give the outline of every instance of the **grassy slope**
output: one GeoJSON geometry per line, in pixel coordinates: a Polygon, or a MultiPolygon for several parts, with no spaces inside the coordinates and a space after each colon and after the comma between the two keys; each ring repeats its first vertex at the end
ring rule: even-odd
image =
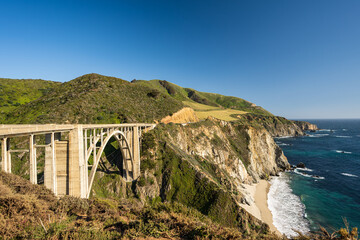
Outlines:
{"type": "Polygon", "coordinates": [[[9,123],[111,123],[134,122],[152,122],[160,119],[181,109],[183,104],[167,95],[163,94],[159,91],[144,86],[132,84],[122,79],[94,74],[88,74],[67,82],[61,84],[48,93],[34,101],[17,108],[8,115],[4,122],[9,123]]]}
{"type": "MultiPolygon", "coordinates": [[[[208,217],[193,209],[178,203],[166,203],[154,202],[143,208],[137,199],[130,199],[119,201],[112,199],[104,199],[94,198],[89,200],[66,196],[58,200],[50,191],[39,185],[34,185],[18,176],[0,172],[0,238],[9,239],[128,239],[158,238],[175,239],[248,239],[249,234],[242,232],[235,228],[226,227],[214,222],[208,217]]],[[[251,239],[275,239],[270,235],[264,235],[259,232],[253,235],[251,239]]]]}
{"type": "Polygon", "coordinates": [[[135,81],[135,84],[140,85],[151,87],[178,100],[182,101],[186,105],[191,107],[195,110],[197,115],[200,119],[204,119],[211,116],[224,120],[231,121],[237,120],[236,115],[239,115],[247,113],[258,114],[268,116],[272,116],[272,114],[264,109],[253,104],[245,100],[240,98],[211,93],[200,92],[193,89],[187,88],[183,88],[179,86],[169,82],[160,80],[155,80],[147,81],[141,80],[139,81],[135,81]]]}
{"type": "Polygon", "coordinates": [[[5,114],[10,112],[19,106],[27,103],[37,99],[42,96],[48,92],[53,88],[59,85],[61,83],[55,82],[42,80],[32,79],[24,79],[20,80],[16,79],[8,79],[0,78],[0,121],[2,121],[5,114]]]}
{"type": "Polygon", "coordinates": [[[191,89],[181,87],[166,81],[158,80],[145,81],[141,80],[130,83],[121,79],[94,74],[88,74],[62,84],[49,81],[35,80],[22,80],[0,79],[0,99],[4,99],[0,104],[0,123],[48,123],[52,122],[61,123],[110,123],[133,122],[151,122],[158,120],[179,110],[185,105],[194,108],[199,118],[204,119],[211,116],[229,121],[237,120],[236,115],[247,113],[254,113],[264,115],[272,115],[260,107],[256,107],[249,102],[239,98],[201,92],[191,89]]]}

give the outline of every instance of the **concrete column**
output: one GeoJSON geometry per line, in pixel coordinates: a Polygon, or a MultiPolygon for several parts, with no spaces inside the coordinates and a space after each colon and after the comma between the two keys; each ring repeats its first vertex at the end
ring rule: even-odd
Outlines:
{"type": "Polygon", "coordinates": [[[52,159],[51,152],[52,154],[51,143],[51,134],[46,134],[45,137],[45,146],[46,144],[45,151],[45,157],[44,176],[44,186],[49,189],[52,189],[52,159]]]}
{"type": "Polygon", "coordinates": [[[37,184],[37,168],[36,153],[36,149],[34,145],[35,145],[35,137],[34,135],[30,135],[29,140],[29,146],[30,164],[30,182],[34,184],[37,184]]]}
{"type": "Polygon", "coordinates": [[[70,131],[69,136],[69,195],[85,198],[87,197],[88,188],[88,184],[86,181],[88,170],[87,172],[84,156],[84,141],[82,127],[81,125],[77,125],[74,129],[70,131]]]}
{"type": "Polygon", "coordinates": [[[68,141],[56,141],[56,154],[55,152],[56,158],[56,164],[57,184],[57,195],[60,196],[68,195],[69,193],[69,183],[68,179],[69,167],[69,154],[68,141]]]}
{"type": "Polygon", "coordinates": [[[133,128],[131,127],[127,127],[126,134],[126,140],[128,141],[129,147],[129,148],[126,154],[126,163],[128,167],[129,173],[128,177],[127,175],[126,177],[126,181],[132,181],[134,178],[134,172],[133,163],[131,157],[129,153],[131,152],[132,154],[132,146],[133,148],[132,141],[133,134],[132,133],[133,128]]]}
{"type": "Polygon", "coordinates": [[[44,180],[44,185],[49,189],[53,190],[54,194],[57,195],[57,181],[56,160],[56,147],[55,140],[60,140],[61,136],[60,134],[50,133],[52,134],[46,134],[45,137],[45,159],[44,180]]]}
{"type": "Polygon", "coordinates": [[[96,146],[97,145],[96,138],[96,129],[93,129],[93,165],[95,165],[97,151],[96,146]]]}
{"type": "MultiPolygon", "coordinates": [[[[88,163],[87,148],[87,130],[85,130],[85,136],[82,136],[84,144],[83,145],[84,150],[83,161],[84,164],[83,171],[84,178],[82,182],[82,190],[83,188],[81,195],[82,198],[86,198],[88,197],[89,185],[89,179],[88,181],[89,175],[88,163]]],[[[84,131],[81,132],[84,134],[84,131]]]]}
{"type": "MultiPolygon", "coordinates": [[[[11,173],[11,153],[12,152],[8,151],[7,162],[7,168],[8,166],[7,172],[10,173],[11,173]]],[[[10,146],[8,141],[8,146],[10,149],[9,145],[10,146]]]]}
{"type": "Polygon", "coordinates": [[[57,195],[57,173],[56,168],[55,147],[55,134],[53,133],[51,133],[51,159],[52,169],[51,173],[52,177],[52,189],[55,195],[56,197],[57,195]]]}
{"type": "Polygon", "coordinates": [[[133,164],[133,180],[137,179],[140,175],[140,153],[139,134],[139,130],[137,126],[136,125],[133,129],[132,140],[132,146],[133,164]]]}
{"type": "Polygon", "coordinates": [[[7,138],[3,138],[1,141],[2,147],[2,171],[7,172],[7,138]]]}
{"type": "MultiPolygon", "coordinates": [[[[122,155],[122,162],[123,160],[122,168],[123,166],[122,173],[123,173],[122,176],[125,180],[126,181],[127,181],[129,174],[129,168],[127,159],[129,158],[129,153],[125,140],[123,136],[119,136],[119,144],[121,149],[122,155]]],[[[121,128],[121,130],[124,134],[126,138],[126,130],[125,128],[121,128]]]]}

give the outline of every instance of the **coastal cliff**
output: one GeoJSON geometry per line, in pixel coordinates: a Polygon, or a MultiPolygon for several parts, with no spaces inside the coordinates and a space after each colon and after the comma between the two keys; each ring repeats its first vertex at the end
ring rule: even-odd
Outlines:
{"type": "Polygon", "coordinates": [[[310,122],[300,121],[293,121],[293,123],[299,127],[302,131],[316,131],[320,129],[314,124],[308,123],[310,122]]]}
{"type": "Polygon", "coordinates": [[[287,160],[282,151],[276,144],[270,134],[264,129],[256,129],[251,126],[246,126],[219,120],[210,117],[206,122],[199,124],[178,127],[175,134],[169,133],[166,138],[167,142],[177,147],[188,155],[201,157],[223,169],[234,179],[239,183],[248,182],[256,182],[261,178],[272,175],[289,167],[287,160]]]}
{"type": "Polygon", "coordinates": [[[229,227],[235,227],[242,231],[261,231],[269,233],[269,227],[247,212],[242,208],[241,204],[252,204],[253,200],[244,189],[243,184],[252,184],[257,182],[261,179],[267,179],[271,176],[290,167],[288,162],[281,149],[277,146],[272,137],[266,129],[209,118],[201,122],[189,124],[161,124],[143,136],[142,149],[142,154],[141,176],[136,183],[135,192],[144,203],[149,199],[158,199],[162,201],[177,202],[196,209],[213,220],[229,227]],[[252,227],[245,227],[248,222],[252,227]]]}
{"type": "Polygon", "coordinates": [[[237,116],[240,122],[244,124],[248,124],[255,127],[262,127],[266,129],[270,133],[272,137],[293,136],[302,136],[306,134],[305,131],[311,131],[309,130],[315,131],[319,128],[315,125],[305,121],[295,121],[289,120],[283,117],[273,116],[269,116],[249,114],[244,114],[246,115],[241,115],[237,116]]]}

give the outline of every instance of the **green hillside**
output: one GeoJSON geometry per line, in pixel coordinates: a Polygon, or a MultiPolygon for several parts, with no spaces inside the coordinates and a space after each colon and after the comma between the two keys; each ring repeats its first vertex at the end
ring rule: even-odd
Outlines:
{"type": "Polygon", "coordinates": [[[0,78],[0,121],[3,121],[4,114],[11,112],[17,107],[21,105],[25,104],[39,98],[48,92],[53,88],[61,84],[57,82],[48,81],[37,79],[22,79],[20,80],[16,79],[12,79],[0,78]]]}
{"type": "Polygon", "coordinates": [[[211,93],[207,93],[188,88],[184,88],[172,83],[162,80],[153,80],[149,81],[137,80],[130,82],[118,78],[104,76],[97,74],[88,74],[64,83],[39,80],[23,80],[1,79],[0,84],[0,123],[113,123],[136,122],[151,122],[158,121],[167,115],[171,115],[185,106],[193,108],[200,119],[205,119],[210,116],[229,121],[239,120],[239,116],[247,113],[266,116],[274,116],[270,113],[257,105],[240,98],[211,93]]]}
{"type": "Polygon", "coordinates": [[[133,82],[138,85],[147,86],[153,88],[178,100],[183,102],[186,105],[193,108],[197,112],[198,118],[203,119],[210,115],[221,119],[230,121],[237,120],[236,115],[247,113],[270,116],[274,116],[271,113],[260,107],[252,103],[240,98],[236,97],[220,95],[220,94],[202,92],[189,88],[184,88],[172,83],[162,80],[152,80],[150,81],[138,80],[133,82]]]}
{"type": "Polygon", "coordinates": [[[87,74],[71,81],[60,84],[47,93],[35,100],[19,107],[8,113],[3,123],[113,123],[136,122],[152,122],[160,119],[181,109],[183,105],[181,102],[155,89],[140,85],[136,85],[121,79],[113,77],[109,77],[96,74],[87,74]]]}

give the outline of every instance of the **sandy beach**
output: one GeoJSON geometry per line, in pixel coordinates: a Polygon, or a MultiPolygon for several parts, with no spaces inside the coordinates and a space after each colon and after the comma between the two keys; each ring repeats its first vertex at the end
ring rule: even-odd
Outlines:
{"type": "Polygon", "coordinates": [[[267,202],[267,195],[269,191],[270,185],[269,181],[264,180],[260,180],[259,183],[251,185],[244,185],[245,191],[246,191],[250,194],[251,198],[250,205],[244,204],[242,204],[242,207],[255,217],[268,224],[270,228],[270,230],[275,232],[279,235],[281,236],[282,235],[276,228],[273,224],[273,220],[271,212],[268,207],[267,202]]]}

